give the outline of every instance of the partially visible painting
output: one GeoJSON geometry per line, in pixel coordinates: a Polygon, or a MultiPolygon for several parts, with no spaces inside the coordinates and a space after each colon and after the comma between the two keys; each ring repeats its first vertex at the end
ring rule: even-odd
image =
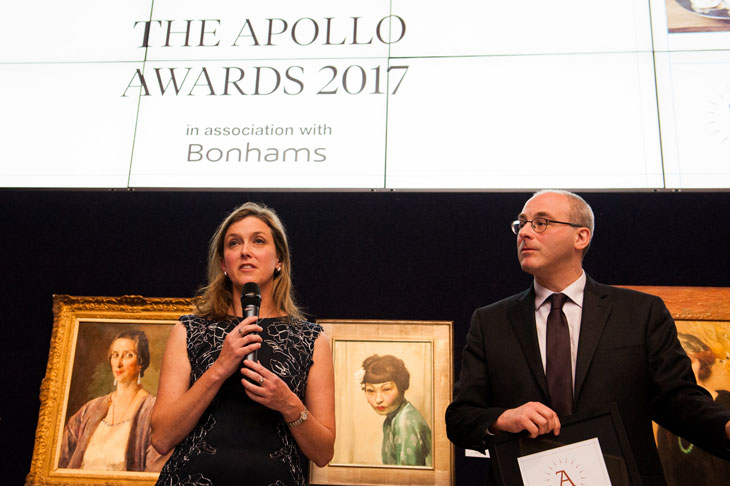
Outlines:
{"type": "MultiPolygon", "coordinates": [[[[692,366],[697,382],[711,394],[715,402],[730,410],[730,322],[677,321],[678,339],[692,361],[692,366]]],[[[692,484],[694,486],[712,485],[723,486],[727,484],[730,477],[730,462],[716,457],[700,449],[693,444],[672,434],[662,427],[657,427],[657,445],[667,480],[669,486],[692,484]]]]}
{"type": "MultiPolygon", "coordinates": [[[[730,288],[671,287],[630,287],[662,297],[675,320],[680,343],[690,358],[697,383],[708,391],[716,403],[730,409],[730,288]]],[[[695,486],[726,486],[730,477],[730,462],[715,457],[655,424],[657,446],[668,486],[677,486],[689,484],[695,486]]]]}
{"type": "Polygon", "coordinates": [[[443,416],[451,397],[452,381],[451,322],[411,321],[320,321],[330,339],[334,359],[337,433],[334,458],[326,468],[319,468],[311,464],[311,484],[388,485],[452,484],[453,449],[446,436],[443,416]]]}
{"type": "Polygon", "coordinates": [[[730,31],[730,0],[665,0],[667,19],[668,33],[714,32],[730,31]]]}
{"type": "Polygon", "coordinates": [[[111,297],[88,297],[54,296],[54,325],[46,375],[41,386],[41,407],[31,470],[26,481],[26,485],[97,484],[129,484],[152,485],[167,456],[160,456],[150,443],[150,418],[156,395],[161,361],[168,335],[177,318],[191,309],[187,299],[149,299],[137,296],[111,297]]]}

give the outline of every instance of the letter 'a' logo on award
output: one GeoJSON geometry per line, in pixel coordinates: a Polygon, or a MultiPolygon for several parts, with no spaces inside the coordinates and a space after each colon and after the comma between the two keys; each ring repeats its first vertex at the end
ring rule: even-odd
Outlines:
{"type": "Polygon", "coordinates": [[[576,486],[576,485],[565,470],[560,470],[555,473],[558,477],[559,480],[559,484],[562,486],[565,484],[567,484],[571,486],[576,486]]]}
{"type": "Polygon", "coordinates": [[[561,457],[546,467],[546,480],[544,484],[551,486],[588,486],[585,481],[584,467],[567,457],[561,457]]]}

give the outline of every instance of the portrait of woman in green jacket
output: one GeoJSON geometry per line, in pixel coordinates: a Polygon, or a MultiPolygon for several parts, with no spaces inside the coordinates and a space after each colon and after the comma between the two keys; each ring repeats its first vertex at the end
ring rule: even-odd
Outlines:
{"type": "Polygon", "coordinates": [[[432,434],[429,426],[419,411],[406,399],[405,394],[410,384],[410,374],[402,360],[392,355],[380,356],[376,354],[363,360],[360,382],[368,402],[375,412],[385,417],[383,424],[383,439],[381,448],[382,462],[387,465],[432,466],[432,434]]]}

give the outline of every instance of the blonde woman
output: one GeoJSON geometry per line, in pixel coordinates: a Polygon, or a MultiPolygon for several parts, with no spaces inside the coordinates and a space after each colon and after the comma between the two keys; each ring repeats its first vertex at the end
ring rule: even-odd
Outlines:
{"type": "Polygon", "coordinates": [[[171,333],[163,359],[157,403],[152,416],[152,443],[162,453],[176,448],[159,476],[158,485],[250,485],[302,486],[306,484],[301,454],[321,466],[326,465],[333,456],[335,435],[333,363],[327,339],[319,325],[304,320],[292,297],[291,266],[287,238],[281,221],[270,208],[247,202],[226,217],[211,239],[208,262],[208,284],[194,301],[196,313],[182,317],[171,333]],[[259,317],[243,317],[240,299],[244,285],[253,282],[259,285],[261,297],[259,317]],[[256,362],[244,358],[254,350],[259,354],[256,362]]]}

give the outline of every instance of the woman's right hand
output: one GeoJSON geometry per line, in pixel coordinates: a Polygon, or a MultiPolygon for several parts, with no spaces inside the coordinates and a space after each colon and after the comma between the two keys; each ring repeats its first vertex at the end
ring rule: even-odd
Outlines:
{"type": "Polygon", "coordinates": [[[258,317],[252,316],[245,319],[230,331],[228,335],[224,339],[219,357],[214,364],[218,369],[222,376],[226,378],[242,368],[242,362],[247,355],[260,348],[262,339],[259,333],[264,330],[256,323],[258,317]]]}

